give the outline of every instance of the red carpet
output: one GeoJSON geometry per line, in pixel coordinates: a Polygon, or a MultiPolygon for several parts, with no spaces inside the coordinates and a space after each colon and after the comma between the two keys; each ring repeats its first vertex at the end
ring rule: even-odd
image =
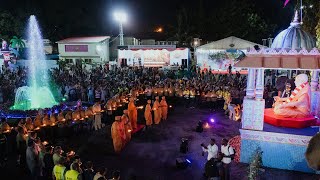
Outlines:
{"type": "Polygon", "coordinates": [[[138,124],[136,129],[133,129],[132,134],[134,134],[140,131],[141,130],[146,126],[144,125],[138,124]]]}
{"type": "Polygon", "coordinates": [[[316,120],[314,116],[312,116],[304,118],[287,118],[276,116],[273,111],[273,109],[269,108],[270,109],[265,109],[264,118],[264,122],[276,126],[292,128],[304,128],[312,126],[316,124],[316,120]]]}

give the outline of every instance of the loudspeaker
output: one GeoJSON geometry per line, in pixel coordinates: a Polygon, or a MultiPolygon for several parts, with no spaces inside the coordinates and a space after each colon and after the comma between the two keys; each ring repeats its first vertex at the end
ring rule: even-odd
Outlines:
{"type": "Polygon", "coordinates": [[[188,151],[188,139],[184,138],[182,138],[180,146],[180,152],[186,154],[188,151]]]}
{"type": "Polygon", "coordinates": [[[200,132],[199,133],[203,132],[203,123],[200,121],[199,120],[197,127],[196,128],[196,132],[200,132]]]}
{"type": "Polygon", "coordinates": [[[188,167],[188,163],[186,159],[187,158],[180,158],[182,157],[176,159],[176,167],[179,169],[184,169],[188,167]]]}

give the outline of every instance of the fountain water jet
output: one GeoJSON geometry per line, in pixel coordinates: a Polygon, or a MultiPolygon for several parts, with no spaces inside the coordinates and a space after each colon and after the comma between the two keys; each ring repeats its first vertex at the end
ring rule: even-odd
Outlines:
{"type": "Polygon", "coordinates": [[[11,109],[20,110],[26,110],[44,108],[49,108],[53,106],[59,104],[55,100],[54,96],[50,90],[48,80],[49,82],[47,71],[48,71],[45,59],[45,56],[43,42],[40,30],[36,19],[34,15],[29,17],[28,30],[28,42],[29,46],[28,51],[28,57],[29,61],[28,70],[29,68],[28,77],[28,86],[19,87],[16,92],[15,101],[14,105],[11,109]]]}

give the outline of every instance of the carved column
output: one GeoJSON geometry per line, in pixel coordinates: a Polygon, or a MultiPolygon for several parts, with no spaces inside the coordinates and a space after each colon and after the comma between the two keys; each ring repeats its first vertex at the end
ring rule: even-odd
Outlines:
{"type": "Polygon", "coordinates": [[[264,69],[258,69],[256,73],[257,73],[256,84],[256,89],[255,98],[258,99],[263,99],[264,85],[264,69]]]}
{"type": "Polygon", "coordinates": [[[318,85],[319,76],[318,71],[314,70],[312,71],[311,84],[311,91],[317,91],[318,85]]]}
{"type": "Polygon", "coordinates": [[[246,97],[249,98],[254,98],[255,94],[255,72],[256,70],[251,68],[249,69],[248,70],[248,77],[247,82],[246,93],[246,97]]]}
{"type": "Polygon", "coordinates": [[[257,130],[263,130],[263,124],[264,112],[265,102],[263,98],[264,82],[264,69],[258,69],[256,74],[256,69],[249,69],[248,72],[247,88],[246,97],[244,98],[243,105],[242,124],[242,128],[244,129],[257,130]],[[257,75],[257,80],[256,78],[257,75]]]}

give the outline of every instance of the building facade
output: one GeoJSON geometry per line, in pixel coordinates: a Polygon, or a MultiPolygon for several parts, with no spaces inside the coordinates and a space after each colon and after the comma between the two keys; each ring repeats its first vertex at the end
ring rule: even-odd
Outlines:
{"type": "Polygon", "coordinates": [[[178,48],[174,45],[130,45],[122,47],[118,51],[118,66],[136,66],[153,67],[176,66],[182,66],[186,68],[189,66],[190,52],[188,48],[178,48]]]}
{"type": "MultiPolygon", "coordinates": [[[[45,54],[52,54],[53,52],[53,47],[50,40],[48,39],[43,39],[43,43],[45,54]]],[[[23,41],[25,44],[25,48],[28,48],[29,46],[29,45],[28,41],[23,39],[23,41]]]]}
{"type": "MultiPolygon", "coordinates": [[[[110,61],[116,61],[118,58],[118,47],[120,43],[120,39],[118,38],[112,37],[114,38],[111,38],[109,47],[110,49],[110,61]]],[[[124,37],[124,45],[138,45],[140,44],[139,40],[133,37],[124,37]]]]}
{"type": "Polygon", "coordinates": [[[110,37],[108,36],[96,36],[94,37],[84,37],[68,38],[57,42],[58,46],[59,55],[59,59],[67,61],[69,63],[73,63],[79,65],[84,63],[89,64],[104,64],[110,61],[110,56],[109,43],[110,37]]]}

